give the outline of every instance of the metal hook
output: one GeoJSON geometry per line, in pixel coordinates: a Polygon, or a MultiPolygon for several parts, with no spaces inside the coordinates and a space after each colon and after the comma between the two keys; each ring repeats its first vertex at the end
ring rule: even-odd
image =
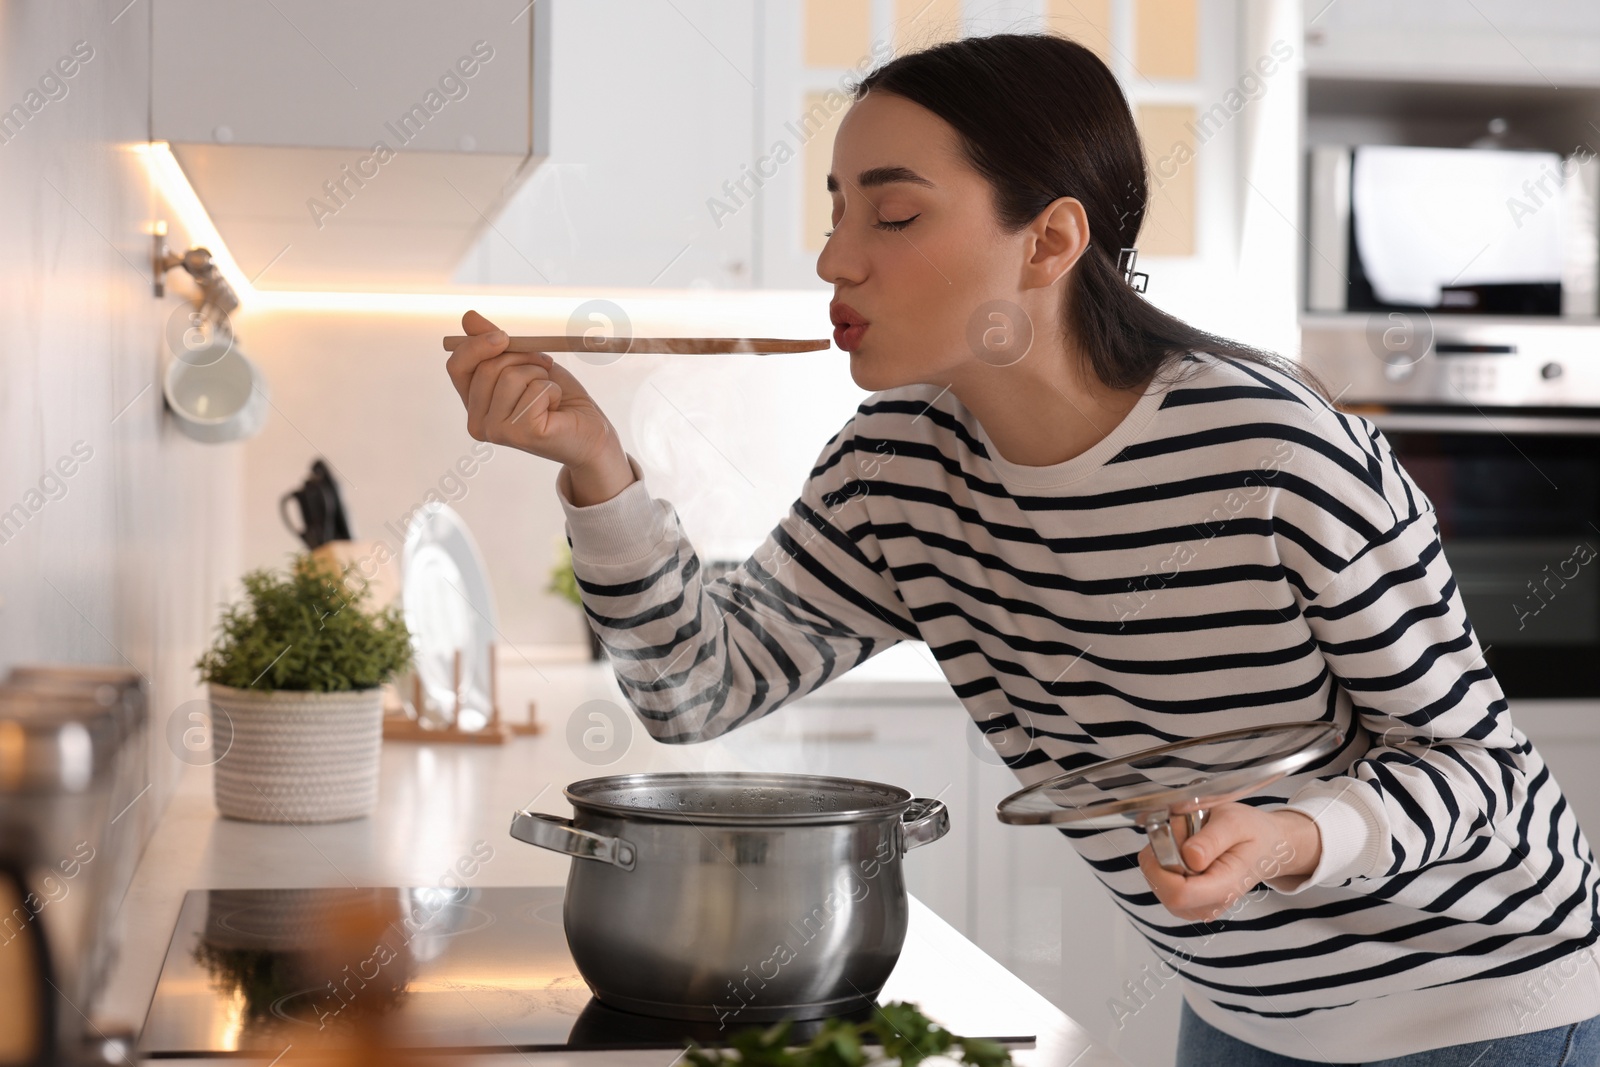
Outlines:
{"type": "Polygon", "coordinates": [[[215,308],[221,317],[225,317],[239,306],[239,301],[233,289],[219,270],[209,250],[203,247],[194,247],[181,254],[172,252],[167,245],[164,232],[153,234],[154,296],[163,297],[165,289],[164,275],[175,267],[182,267],[194,279],[202,294],[201,309],[215,308]]]}

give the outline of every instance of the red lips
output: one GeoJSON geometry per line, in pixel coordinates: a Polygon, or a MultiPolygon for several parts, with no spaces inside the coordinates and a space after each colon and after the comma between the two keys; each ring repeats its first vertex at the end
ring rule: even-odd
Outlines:
{"type": "Polygon", "coordinates": [[[843,351],[852,352],[857,348],[868,325],[867,320],[847,304],[835,300],[830,306],[830,318],[834,326],[834,341],[836,346],[843,351]]]}

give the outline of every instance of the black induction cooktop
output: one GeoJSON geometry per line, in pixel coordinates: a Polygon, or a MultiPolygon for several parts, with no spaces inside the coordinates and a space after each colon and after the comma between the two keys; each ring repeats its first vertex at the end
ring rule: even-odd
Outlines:
{"type": "MultiPolygon", "coordinates": [[[[311,1043],[329,1031],[375,1015],[410,1048],[466,1053],[682,1048],[692,1041],[708,1046],[726,1042],[733,1026],[654,1018],[612,1008],[595,1000],[572,961],[562,924],[563,888],[392,888],[197,890],[187,892],[140,1040],[139,1051],[147,1058],[278,1054],[292,1043],[311,1043]],[[341,965],[324,952],[330,923],[345,909],[375,906],[391,921],[376,945],[341,965]]],[[[969,1028],[962,1035],[991,1038],[1012,1046],[1033,1044],[1033,1034],[979,1032],[969,1028]]],[[[791,1038],[804,1042],[822,1023],[796,1022],[791,1038]]]]}

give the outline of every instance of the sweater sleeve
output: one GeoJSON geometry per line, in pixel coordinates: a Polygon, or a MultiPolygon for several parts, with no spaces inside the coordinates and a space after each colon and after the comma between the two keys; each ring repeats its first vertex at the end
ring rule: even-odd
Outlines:
{"type": "Polygon", "coordinates": [[[1393,876],[1460,855],[1485,827],[1493,828],[1521,804],[1527,789],[1529,743],[1513,726],[1501,688],[1485,661],[1441,546],[1435,514],[1429,507],[1398,524],[1356,556],[1301,609],[1312,634],[1337,682],[1348,694],[1372,746],[1340,775],[1308,782],[1291,796],[1285,807],[1303,812],[1316,822],[1322,842],[1321,862],[1308,876],[1265,880],[1272,889],[1287,893],[1393,876]]]}
{"type": "Polygon", "coordinates": [[[757,551],[734,570],[709,581],[671,503],[650,496],[637,462],[629,456],[636,480],[611,500],[585,507],[573,506],[566,470],[556,480],[585,614],[609,654],[622,690],[650,734],[661,742],[705,741],[775,711],[903,639],[918,639],[919,633],[891,579],[864,502],[871,486],[858,475],[852,418],[824,447],[798,498],[757,551]]]}

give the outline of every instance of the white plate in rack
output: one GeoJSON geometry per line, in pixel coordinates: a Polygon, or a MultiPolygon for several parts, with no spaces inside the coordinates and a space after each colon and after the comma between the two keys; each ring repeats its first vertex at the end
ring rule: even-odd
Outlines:
{"type": "Polygon", "coordinates": [[[482,557],[463,520],[446,504],[429,502],[417,511],[408,527],[402,558],[402,596],[404,617],[411,634],[416,673],[420,679],[424,706],[416,709],[419,718],[443,725],[453,721],[463,730],[476,731],[488,724],[491,708],[491,656],[496,627],[494,603],[482,557]],[[454,687],[455,654],[461,653],[460,707],[454,687]]]}

